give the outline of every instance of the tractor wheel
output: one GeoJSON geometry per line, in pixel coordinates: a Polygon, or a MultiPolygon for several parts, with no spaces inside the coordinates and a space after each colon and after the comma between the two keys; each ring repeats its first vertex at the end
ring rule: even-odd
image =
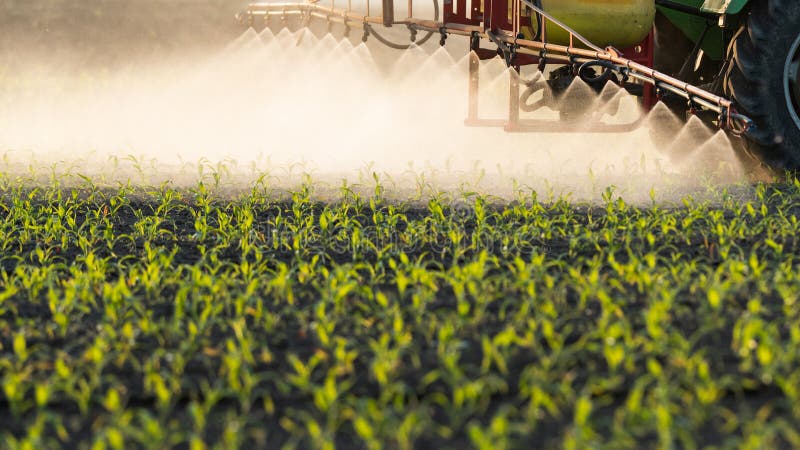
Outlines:
{"type": "Polygon", "coordinates": [[[757,157],[775,169],[800,170],[800,3],[796,0],[756,0],[743,30],[732,44],[732,62],[726,78],[726,93],[736,101],[740,112],[754,120],[756,127],[747,133],[746,145],[757,157]]]}

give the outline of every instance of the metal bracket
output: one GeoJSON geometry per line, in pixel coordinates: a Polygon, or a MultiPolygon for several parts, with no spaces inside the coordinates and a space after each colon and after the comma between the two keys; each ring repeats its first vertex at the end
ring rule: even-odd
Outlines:
{"type": "Polygon", "coordinates": [[[489,39],[497,46],[503,57],[505,61],[507,66],[511,67],[513,60],[513,54],[511,49],[506,43],[502,41],[491,31],[487,31],[486,34],[489,39]]]}
{"type": "Polygon", "coordinates": [[[364,21],[363,26],[362,42],[366,43],[367,42],[370,35],[370,25],[364,21]]]}

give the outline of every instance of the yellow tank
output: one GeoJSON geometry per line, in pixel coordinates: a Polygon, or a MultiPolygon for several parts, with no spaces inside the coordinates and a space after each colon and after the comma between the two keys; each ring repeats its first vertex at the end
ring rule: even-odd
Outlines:
{"type": "MultiPolygon", "coordinates": [[[[576,30],[580,34],[598,46],[603,47],[611,45],[617,48],[629,47],[642,41],[648,34],[653,27],[656,9],[654,0],[541,0],[544,11],[576,30]]],[[[547,27],[548,41],[565,45],[569,43],[569,35],[554,24],[548,23],[547,27]]]]}

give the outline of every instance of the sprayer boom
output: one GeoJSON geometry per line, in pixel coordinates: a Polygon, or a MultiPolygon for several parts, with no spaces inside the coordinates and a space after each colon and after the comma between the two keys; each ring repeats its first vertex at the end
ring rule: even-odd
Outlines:
{"type": "MultiPolygon", "coordinates": [[[[508,131],[559,131],[570,124],[559,127],[545,126],[540,120],[524,120],[519,117],[520,110],[530,111],[530,105],[525,106],[525,100],[543,86],[541,80],[524,81],[518,76],[511,79],[509,117],[503,121],[478,119],[477,98],[479,61],[500,56],[518,75],[522,66],[537,65],[543,73],[546,65],[558,64],[569,69],[564,73],[575,78],[580,78],[590,86],[602,88],[607,82],[614,82],[634,94],[642,97],[645,109],[650,109],[663,94],[669,93],[684,98],[690,112],[704,111],[715,115],[714,124],[735,134],[741,134],[753,126],[750,119],[737,113],[732,101],[653,69],[654,43],[652,30],[642,42],[621,50],[610,46],[601,48],[544,10],[541,0],[468,0],[445,0],[442,20],[437,0],[433,0],[434,20],[415,19],[413,0],[408,1],[406,18],[396,19],[393,0],[382,0],[378,16],[367,0],[362,11],[353,10],[351,0],[331,0],[325,4],[318,2],[290,3],[253,3],[236,17],[242,24],[253,26],[258,21],[269,23],[272,17],[280,17],[285,22],[288,17],[299,16],[305,26],[313,19],[342,24],[348,33],[351,28],[359,28],[363,31],[362,40],[366,42],[372,36],[390,47],[404,49],[438,35],[441,45],[446,45],[448,35],[469,36],[472,59],[470,65],[470,107],[468,124],[478,126],[493,126],[502,124],[508,131]],[[397,43],[385,38],[376,27],[405,26],[409,31],[409,43],[397,43]],[[481,43],[489,43],[494,49],[481,48],[481,43]],[[562,36],[560,43],[549,37],[562,36]],[[427,34],[418,40],[419,32],[427,34]],[[520,94],[521,85],[527,88],[520,94]]],[[[626,127],[597,125],[586,131],[618,131],[626,127]]]]}

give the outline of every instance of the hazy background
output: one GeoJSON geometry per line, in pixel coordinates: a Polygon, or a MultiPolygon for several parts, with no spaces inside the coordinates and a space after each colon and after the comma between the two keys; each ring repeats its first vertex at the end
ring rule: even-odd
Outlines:
{"type": "Polygon", "coordinates": [[[1,0],[0,5],[0,43],[1,65],[16,65],[30,60],[67,59],[74,58],[77,63],[98,66],[115,66],[141,58],[162,58],[176,53],[197,52],[213,47],[224,46],[241,33],[242,29],[234,19],[235,14],[246,7],[247,2],[239,0],[1,0]]]}

